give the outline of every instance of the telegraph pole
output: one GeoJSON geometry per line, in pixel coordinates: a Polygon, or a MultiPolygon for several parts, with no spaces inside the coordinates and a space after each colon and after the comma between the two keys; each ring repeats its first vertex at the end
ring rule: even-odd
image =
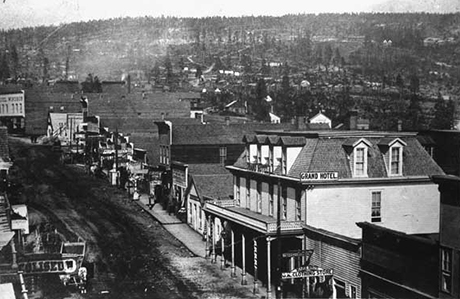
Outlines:
{"type": "Polygon", "coordinates": [[[116,127],[115,136],[114,135],[115,141],[114,139],[115,153],[115,167],[116,183],[116,187],[120,186],[119,185],[118,180],[119,182],[118,173],[118,139],[118,127],[116,127]]]}

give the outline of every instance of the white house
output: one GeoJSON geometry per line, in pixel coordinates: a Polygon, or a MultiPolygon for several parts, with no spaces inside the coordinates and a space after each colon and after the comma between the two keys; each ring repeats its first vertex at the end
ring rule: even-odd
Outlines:
{"type": "Polygon", "coordinates": [[[322,123],[327,124],[331,129],[331,119],[326,116],[321,112],[319,112],[319,113],[312,117],[309,122],[312,123],[322,123]]]}

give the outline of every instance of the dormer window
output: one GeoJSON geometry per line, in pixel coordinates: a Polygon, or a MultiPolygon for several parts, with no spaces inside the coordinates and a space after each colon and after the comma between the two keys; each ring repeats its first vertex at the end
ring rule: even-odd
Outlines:
{"type": "Polygon", "coordinates": [[[354,174],[356,177],[360,177],[367,176],[367,147],[365,146],[359,146],[354,149],[354,174]]]}
{"type": "Polygon", "coordinates": [[[386,165],[388,174],[388,176],[403,176],[403,148],[407,145],[404,141],[399,138],[384,138],[378,143],[384,155],[386,165]]]}
{"type": "Polygon", "coordinates": [[[358,139],[354,138],[348,140],[343,144],[350,158],[350,166],[352,173],[353,177],[368,177],[368,156],[369,148],[371,147],[371,143],[367,140],[363,138],[358,139]]]}
{"type": "Polygon", "coordinates": [[[402,175],[402,146],[398,146],[396,145],[390,148],[390,175],[402,175]]]}

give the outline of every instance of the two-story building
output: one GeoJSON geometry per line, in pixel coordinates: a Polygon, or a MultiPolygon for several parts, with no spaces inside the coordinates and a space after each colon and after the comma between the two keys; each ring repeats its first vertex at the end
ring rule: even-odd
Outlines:
{"type": "Polygon", "coordinates": [[[246,134],[253,134],[257,129],[270,128],[278,130],[295,128],[296,124],[236,123],[204,123],[197,119],[172,119],[154,122],[158,126],[159,138],[159,167],[165,170],[165,177],[163,185],[164,189],[163,195],[161,201],[164,208],[170,209],[171,204],[174,205],[173,211],[177,213],[182,207],[188,208],[186,190],[188,187],[187,180],[190,173],[187,171],[187,165],[199,164],[219,164],[223,166],[235,163],[245,148],[245,144],[241,137],[246,134]]]}
{"type": "Polygon", "coordinates": [[[433,179],[439,186],[441,197],[440,231],[439,238],[439,266],[438,270],[439,284],[439,293],[438,298],[460,298],[460,206],[460,179],[458,176],[446,175],[444,176],[434,176],[433,179]]]}
{"type": "Polygon", "coordinates": [[[227,166],[234,176],[234,200],[230,203],[206,202],[204,210],[212,233],[208,236],[214,243],[224,239],[226,251],[222,256],[230,255],[231,263],[241,267],[244,284],[246,270],[255,275],[255,290],[259,279],[267,288],[267,293],[271,294],[273,284],[300,296],[316,291],[314,285],[325,281],[317,277],[305,279],[305,283],[299,283],[300,279],[282,279],[293,275],[287,274],[307,263],[334,272],[334,284],[336,292],[352,297],[359,297],[361,293],[359,270],[361,230],[355,223],[366,221],[389,229],[393,229],[410,234],[424,234],[437,233],[439,225],[439,192],[429,175],[444,173],[417,140],[415,134],[398,132],[342,131],[271,131],[267,130],[244,136],[245,150],[233,166],[227,166]],[[299,250],[305,252],[312,250],[312,254],[299,259],[285,253],[299,250]],[[216,226],[223,227],[221,232],[215,230],[216,226]]]}

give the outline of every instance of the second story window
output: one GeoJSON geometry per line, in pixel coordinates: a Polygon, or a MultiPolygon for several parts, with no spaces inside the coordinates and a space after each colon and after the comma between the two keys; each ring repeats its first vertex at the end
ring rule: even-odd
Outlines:
{"type": "Polygon", "coordinates": [[[257,195],[256,193],[257,199],[256,198],[257,205],[257,211],[258,213],[262,213],[262,191],[261,182],[258,181],[257,184],[257,195]]]}
{"type": "Polygon", "coordinates": [[[268,210],[269,216],[273,216],[274,212],[274,186],[273,184],[269,184],[269,208],[268,210]]]}
{"type": "Polygon", "coordinates": [[[372,197],[371,218],[371,222],[381,222],[381,192],[379,191],[374,191],[376,192],[372,192],[372,197]]]}
{"type": "Polygon", "coordinates": [[[286,148],[283,148],[282,153],[281,161],[282,167],[282,174],[285,175],[287,174],[287,157],[286,148]]]}
{"type": "Polygon", "coordinates": [[[225,165],[225,163],[227,159],[227,147],[220,147],[219,150],[219,162],[221,165],[225,165]]]}
{"type": "Polygon", "coordinates": [[[296,190],[295,208],[295,220],[297,221],[301,221],[301,190],[296,190]]]}
{"type": "Polygon", "coordinates": [[[250,180],[248,177],[246,180],[246,208],[249,209],[250,209],[250,191],[251,187],[250,180]]]}
{"type": "Polygon", "coordinates": [[[241,202],[240,187],[240,177],[236,176],[234,176],[235,180],[235,191],[236,205],[239,206],[240,206],[241,202]]]}
{"type": "Polygon", "coordinates": [[[281,215],[283,220],[286,220],[287,218],[287,189],[288,188],[284,187],[282,189],[282,208],[281,215]]]}
{"type": "Polygon", "coordinates": [[[169,147],[167,146],[165,146],[165,164],[169,164],[170,162],[169,151],[169,147]]]}
{"type": "Polygon", "coordinates": [[[453,292],[452,291],[452,253],[451,249],[447,248],[441,248],[441,291],[449,293],[453,292]]]}

